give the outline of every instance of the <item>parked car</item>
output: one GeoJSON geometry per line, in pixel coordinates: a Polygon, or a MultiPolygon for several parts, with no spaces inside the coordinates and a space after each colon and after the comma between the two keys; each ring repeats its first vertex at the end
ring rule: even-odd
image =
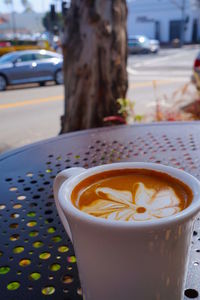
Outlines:
{"type": "Polygon", "coordinates": [[[196,86],[199,91],[200,91],[200,51],[196,58],[194,62],[193,71],[192,80],[193,82],[196,86]]]}
{"type": "Polygon", "coordinates": [[[58,84],[63,84],[63,74],[62,70],[63,66],[63,59],[62,55],[50,51],[42,50],[26,50],[24,51],[17,51],[3,55],[0,59],[0,91],[5,90],[7,85],[11,85],[29,83],[38,83],[44,86],[45,82],[54,80],[58,84]]]}
{"type": "Polygon", "coordinates": [[[140,35],[135,35],[137,36],[130,36],[128,39],[128,49],[130,54],[138,54],[153,53],[157,53],[160,49],[160,44],[158,40],[152,40],[144,36],[140,35]]]}

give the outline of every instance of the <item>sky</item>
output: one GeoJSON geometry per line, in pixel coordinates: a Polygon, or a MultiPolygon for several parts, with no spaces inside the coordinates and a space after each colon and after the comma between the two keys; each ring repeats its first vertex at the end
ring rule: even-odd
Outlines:
{"type": "MultiPolygon", "coordinates": [[[[56,4],[57,6],[57,10],[60,11],[61,5],[62,0],[29,0],[29,1],[31,4],[34,11],[39,12],[43,12],[48,11],[51,4],[56,4]]],[[[10,9],[10,5],[6,5],[4,1],[5,0],[0,0],[0,13],[9,13],[11,8],[10,9]]],[[[14,10],[18,12],[22,12],[23,11],[23,7],[21,4],[21,0],[13,0],[14,8],[14,10]]]]}

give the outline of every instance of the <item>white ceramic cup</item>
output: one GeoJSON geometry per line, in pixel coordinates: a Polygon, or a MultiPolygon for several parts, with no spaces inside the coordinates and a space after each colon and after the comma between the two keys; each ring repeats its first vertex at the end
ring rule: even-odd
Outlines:
{"type": "Polygon", "coordinates": [[[141,162],[135,163],[127,162],[129,163],[119,163],[104,165],[88,169],[78,168],[73,168],[65,170],[58,174],[54,182],[54,195],[58,212],[67,233],[73,244],[77,261],[80,279],[85,300],[182,300],[190,245],[191,236],[195,217],[200,210],[200,182],[195,178],[189,174],[181,170],[159,164],[145,163],[141,162]],[[175,178],[177,178],[189,186],[193,192],[193,199],[191,204],[185,209],[175,215],[161,219],[133,222],[107,220],[89,215],[81,211],[74,206],[71,201],[71,193],[78,183],[88,177],[95,174],[110,170],[131,169],[142,169],[156,170],[168,174],[175,178]]]}

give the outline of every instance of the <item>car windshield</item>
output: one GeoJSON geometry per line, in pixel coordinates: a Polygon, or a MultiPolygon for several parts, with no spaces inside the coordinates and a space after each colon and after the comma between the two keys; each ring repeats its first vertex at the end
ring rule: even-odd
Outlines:
{"type": "Polygon", "coordinates": [[[13,62],[17,56],[17,55],[13,53],[10,53],[6,54],[1,57],[0,58],[0,63],[4,63],[13,62]]]}

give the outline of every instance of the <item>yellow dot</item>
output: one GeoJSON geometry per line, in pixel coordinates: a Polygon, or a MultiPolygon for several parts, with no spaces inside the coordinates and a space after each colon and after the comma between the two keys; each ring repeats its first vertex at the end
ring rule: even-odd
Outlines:
{"type": "Polygon", "coordinates": [[[59,252],[63,253],[69,251],[69,248],[66,246],[60,246],[58,249],[59,252]]]}
{"type": "Polygon", "coordinates": [[[12,234],[14,235],[10,236],[10,240],[13,241],[15,241],[19,239],[21,237],[17,234],[12,234]]]}
{"type": "Polygon", "coordinates": [[[30,265],[31,264],[31,260],[27,259],[22,259],[19,263],[20,266],[25,267],[30,265]]]}
{"type": "Polygon", "coordinates": [[[26,176],[28,177],[32,177],[33,175],[33,173],[27,173],[26,176]]]}
{"type": "Polygon", "coordinates": [[[62,267],[60,265],[55,263],[56,264],[53,264],[50,266],[50,270],[53,271],[57,271],[62,267]]]}
{"type": "Polygon", "coordinates": [[[12,187],[8,190],[11,191],[17,191],[18,190],[17,187],[12,187]]]}
{"type": "Polygon", "coordinates": [[[65,275],[67,276],[64,276],[62,280],[64,282],[62,283],[69,284],[73,282],[73,278],[71,276],[65,275]]]}
{"type": "Polygon", "coordinates": [[[27,223],[28,228],[29,227],[33,227],[37,225],[37,222],[35,221],[31,221],[27,223]]]}
{"type": "Polygon", "coordinates": [[[51,254],[47,252],[43,252],[45,253],[41,253],[39,256],[40,259],[46,260],[50,258],[51,256],[51,254]]]}
{"type": "Polygon", "coordinates": [[[23,252],[24,251],[24,247],[20,246],[16,247],[13,249],[13,251],[15,254],[19,254],[23,252]]]}
{"type": "Polygon", "coordinates": [[[14,207],[12,208],[17,209],[19,209],[23,206],[20,204],[16,204],[12,206],[14,207]]]}
{"type": "Polygon", "coordinates": [[[37,241],[33,243],[33,247],[35,248],[39,248],[43,246],[44,244],[44,243],[40,241],[37,241]]]}
{"type": "Polygon", "coordinates": [[[33,280],[37,280],[40,279],[41,275],[40,273],[34,272],[35,273],[32,273],[29,275],[29,279],[33,280]]]}
{"type": "Polygon", "coordinates": [[[56,289],[52,286],[48,286],[42,289],[42,294],[46,295],[50,295],[54,294],[55,290],[56,289]]]}
{"type": "Polygon", "coordinates": [[[53,233],[57,230],[53,227],[49,227],[47,231],[49,233],[53,233]]]}
{"type": "Polygon", "coordinates": [[[71,256],[67,258],[68,262],[71,263],[75,263],[76,261],[76,257],[75,256],[71,256]]]}
{"type": "Polygon", "coordinates": [[[21,200],[25,200],[26,198],[26,196],[22,195],[18,196],[17,199],[21,201],[21,200]]]}

